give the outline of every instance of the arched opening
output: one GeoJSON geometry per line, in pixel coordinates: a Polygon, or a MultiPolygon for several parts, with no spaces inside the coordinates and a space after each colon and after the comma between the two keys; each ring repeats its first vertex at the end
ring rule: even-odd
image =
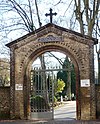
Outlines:
{"type": "MultiPolygon", "coordinates": [[[[72,96],[73,96],[77,97],[75,98],[76,102],[76,109],[75,107],[76,111],[75,109],[76,113],[76,117],[72,117],[72,118],[77,119],[79,119],[80,115],[80,104],[79,104],[80,102],[79,93],[80,95],[79,90],[79,83],[80,85],[79,78],[79,67],[76,60],[72,54],[68,51],[67,50],[67,49],[57,46],[47,46],[45,47],[40,48],[42,49],[38,49],[34,52],[30,56],[28,59],[26,66],[26,68],[24,76],[24,109],[25,113],[24,111],[26,117],[28,118],[28,116],[30,117],[31,112],[31,108],[30,104],[32,104],[31,101],[33,100],[30,100],[30,97],[34,97],[30,94],[31,92],[31,83],[33,83],[33,82],[30,81],[32,81],[34,80],[31,76],[34,76],[30,73],[32,72],[32,64],[36,59],[38,57],[45,53],[55,51],[53,52],[57,52],[61,53],[69,58],[70,58],[70,62],[74,65],[75,75],[75,89],[76,89],[74,93],[71,92],[70,97],[71,98],[67,100],[72,100],[72,96]],[[29,82],[30,82],[31,82],[30,84],[29,82]]],[[[52,70],[52,72],[56,73],[56,78],[57,76],[57,74],[63,71],[64,71],[66,70],[58,69],[58,71],[56,67],[55,67],[56,69],[55,70],[53,69],[50,70],[50,68],[49,66],[50,73],[51,71],[52,70]]],[[[37,79],[36,80],[39,80],[41,83],[40,79],[42,75],[40,73],[39,71],[37,78],[36,75],[35,76],[37,79]]],[[[39,85],[37,86],[40,91],[40,88],[38,87],[42,87],[38,84],[40,83],[36,83],[39,85]]],[[[64,99],[67,99],[66,95],[64,95],[64,99]]],[[[67,71],[68,73],[68,68],[66,69],[67,71]]],[[[61,99],[61,94],[59,95],[60,97],[61,99]]],[[[37,111],[39,110],[34,110],[37,111]]],[[[57,80],[57,78],[55,79],[57,80]]],[[[39,92],[38,90],[37,92],[39,92]]],[[[40,111],[42,111],[41,109],[40,111]]],[[[54,99],[54,96],[53,97],[54,99]]],[[[36,105],[36,102],[35,103],[36,105]]],[[[54,102],[53,103],[54,105],[54,102]]]]}

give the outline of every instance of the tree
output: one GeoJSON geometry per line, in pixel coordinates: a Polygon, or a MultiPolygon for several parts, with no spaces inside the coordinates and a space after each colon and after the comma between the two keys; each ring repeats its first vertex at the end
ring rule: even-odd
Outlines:
{"type": "Polygon", "coordinates": [[[76,84],[75,73],[74,66],[71,61],[70,62],[68,57],[66,57],[64,62],[63,63],[62,67],[64,70],[59,71],[57,74],[57,78],[60,79],[61,79],[65,82],[65,86],[63,92],[64,97],[66,94],[68,96],[68,100],[71,100],[71,95],[72,93],[76,94],[76,90],[75,86],[76,84]]]}
{"type": "Polygon", "coordinates": [[[75,65],[71,64],[71,85],[72,83],[71,88],[71,94],[74,93],[72,94],[76,95],[76,76],[74,66],[75,65]]]}
{"type": "MultiPolygon", "coordinates": [[[[0,31],[2,35],[1,34],[0,39],[2,42],[3,46],[4,46],[5,42],[6,43],[10,41],[14,40],[19,37],[26,34],[26,33],[34,31],[36,28],[35,23],[34,25],[34,21],[36,22],[38,21],[35,21],[34,16],[36,17],[36,14],[33,13],[37,10],[35,10],[35,5],[37,5],[35,1],[34,5],[31,0],[27,0],[23,2],[21,0],[17,1],[19,0],[1,0],[0,3],[0,15],[1,13],[0,20],[1,24],[0,25],[0,31]],[[14,37],[11,38],[11,36],[13,36],[14,34],[14,37]],[[3,43],[3,41],[4,43],[3,45],[3,43]]],[[[7,48],[8,47],[2,47],[6,49],[3,49],[5,54],[6,52],[7,54],[7,48]]]]}
{"type": "Polygon", "coordinates": [[[0,86],[10,86],[10,71],[9,60],[5,58],[1,58],[3,59],[0,59],[0,86]]]}
{"type": "Polygon", "coordinates": [[[62,79],[58,79],[56,83],[55,84],[55,94],[60,93],[62,92],[65,86],[65,84],[63,80],[62,79]]]}
{"type": "Polygon", "coordinates": [[[31,32],[35,30],[35,27],[33,21],[33,17],[32,8],[30,0],[27,0],[27,3],[23,4],[19,1],[18,3],[17,0],[4,0],[4,1],[2,0],[1,5],[0,3],[0,7],[2,11],[2,12],[10,14],[11,11],[13,15],[14,14],[15,17],[12,17],[12,19],[10,15],[7,17],[8,21],[7,25],[2,29],[6,31],[6,32],[9,31],[8,33],[10,33],[13,29],[13,31],[17,30],[22,29],[28,32],[31,32]],[[27,7],[28,9],[26,12],[27,7]],[[20,29],[19,27],[20,24],[20,29]]]}
{"type": "MultiPolygon", "coordinates": [[[[91,37],[99,38],[100,36],[100,25],[99,27],[100,21],[100,14],[99,16],[100,12],[100,0],[74,0],[75,4],[75,12],[74,10],[76,19],[78,22],[80,27],[80,31],[84,36],[85,34],[91,37]]],[[[97,45],[95,45],[96,47],[97,59],[98,59],[97,45]]],[[[98,81],[100,77],[99,70],[98,68],[98,70],[98,81]]]]}
{"type": "Polygon", "coordinates": [[[98,16],[100,4],[100,1],[98,0],[74,0],[75,4],[75,10],[74,10],[76,18],[79,23],[80,27],[80,31],[82,34],[86,34],[90,36],[94,35],[93,34],[93,31],[95,27],[96,23],[96,20],[98,20],[98,16]]]}

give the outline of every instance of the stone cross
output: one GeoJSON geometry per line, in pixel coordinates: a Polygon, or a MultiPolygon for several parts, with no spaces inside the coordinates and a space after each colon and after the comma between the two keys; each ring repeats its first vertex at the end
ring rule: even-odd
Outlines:
{"type": "Polygon", "coordinates": [[[54,14],[56,17],[57,13],[55,12],[56,13],[52,13],[52,9],[50,7],[50,13],[49,14],[47,13],[45,14],[46,18],[48,16],[50,16],[50,23],[52,23],[52,19],[54,14]]]}

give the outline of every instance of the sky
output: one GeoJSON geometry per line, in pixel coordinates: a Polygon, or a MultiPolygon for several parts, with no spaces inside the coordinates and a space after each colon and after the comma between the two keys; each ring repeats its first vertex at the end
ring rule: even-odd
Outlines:
{"type": "MultiPolygon", "coordinates": [[[[50,57],[48,53],[46,54],[45,55],[45,60],[47,69],[49,67],[53,67],[57,66],[58,67],[62,65],[60,64],[59,64],[58,60],[52,56],[50,57]]],[[[64,62],[66,55],[60,52],[56,52],[52,51],[52,55],[53,54],[60,59],[61,59],[62,62],[64,62]]],[[[33,62],[32,66],[33,68],[36,67],[40,67],[40,59],[38,58],[33,62]]]]}

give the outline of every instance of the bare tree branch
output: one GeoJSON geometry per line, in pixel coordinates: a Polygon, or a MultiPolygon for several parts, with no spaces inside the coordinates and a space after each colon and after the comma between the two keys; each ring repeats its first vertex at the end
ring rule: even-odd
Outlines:
{"type": "Polygon", "coordinates": [[[63,65],[63,61],[57,57],[51,52],[48,53],[53,57],[56,58],[61,65],[63,65]]]}
{"type": "Polygon", "coordinates": [[[30,13],[31,21],[30,27],[33,32],[34,30],[34,28],[32,27],[34,27],[32,14],[32,10],[30,0],[28,0],[29,4],[29,9],[30,13]]]}
{"type": "Polygon", "coordinates": [[[61,3],[62,0],[60,0],[53,6],[55,6],[61,3]]]}
{"type": "Polygon", "coordinates": [[[79,22],[80,26],[80,31],[83,35],[84,33],[84,29],[83,16],[83,12],[81,12],[81,4],[80,0],[78,0],[78,2],[75,0],[74,0],[76,8],[75,12],[74,10],[76,17],[76,18],[79,22]]]}
{"type": "Polygon", "coordinates": [[[68,6],[66,10],[66,11],[65,11],[63,16],[65,16],[65,13],[67,12],[71,5],[73,1],[74,0],[71,0],[71,1],[68,6]]]}
{"type": "Polygon", "coordinates": [[[38,19],[39,27],[43,26],[42,25],[41,21],[40,20],[39,12],[38,9],[37,0],[35,0],[35,3],[37,15],[38,19]]]}

